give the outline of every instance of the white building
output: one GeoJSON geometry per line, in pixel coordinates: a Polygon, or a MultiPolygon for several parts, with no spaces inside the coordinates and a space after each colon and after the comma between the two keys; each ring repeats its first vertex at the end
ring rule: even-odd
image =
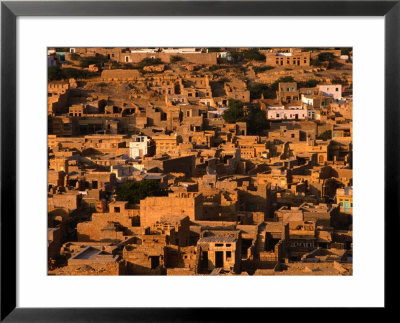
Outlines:
{"type": "Polygon", "coordinates": [[[342,98],[342,85],[338,84],[333,84],[331,85],[318,85],[319,91],[323,93],[323,95],[334,98],[336,100],[338,100],[342,98]]]}
{"type": "Polygon", "coordinates": [[[268,106],[267,115],[267,119],[270,120],[303,120],[307,118],[308,116],[307,110],[304,109],[300,106],[291,106],[287,108],[284,107],[286,106],[268,106]]]}
{"type": "Polygon", "coordinates": [[[149,137],[145,136],[132,136],[133,141],[129,142],[129,156],[132,158],[142,157],[148,154],[148,149],[150,145],[151,140],[149,137]]]}
{"type": "Polygon", "coordinates": [[[311,97],[307,97],[303,94],[302,93],[301,99],[302,103],[306,104],[308,106],[313,106],[314,104],[314,99],[311,97]]]}

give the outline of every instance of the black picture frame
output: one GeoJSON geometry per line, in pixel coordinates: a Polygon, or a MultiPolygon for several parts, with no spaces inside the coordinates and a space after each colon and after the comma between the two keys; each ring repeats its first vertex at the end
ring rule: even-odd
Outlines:
{"type": "MultiPolygon", "coordinates": [[[[107,322],[149,321],[153,322],[170,321],[235,321],[240,310],[225,308],[211,309],[157,308],[79,308],[16,308],[16,188],[16,128],[16,19],[20,16],[384,16],[385,26],[385,188],[385,309],[391,309],[395,302],[388,295],[388,286],[399,285],[397,275],[390,275],[389,255],[394,255],[396,244],[389,243],[389,238],[399,232],[399,182],[400,178],[399,163],[400,147],[399,143],[400,77],[400,1],[263,1],[78,1],[68,1],[64,2],[52,1],[5,1],[1,3],[1,252],[1,321],[10,322],[82,322],[86,321],[107,322]]],[[[252,309],[254,319],[262,309],[252,309]]],[[[373,188],[379,190],[384,188],[373,188]]]]}

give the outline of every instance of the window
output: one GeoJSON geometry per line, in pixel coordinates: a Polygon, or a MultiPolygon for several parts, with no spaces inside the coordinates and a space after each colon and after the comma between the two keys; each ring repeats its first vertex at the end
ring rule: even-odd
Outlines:
{"type": "Polygon", "coordinates": [[[215,244],[216,247],[223,247],[223,244],[219,243],[215,244]]]}
{"type": "Polygon", "coordinates": [[[116,213],[120,213],[120,207],[114,207],[114,212],[116,213]]]}
{"type": "Polygon", "coordinates": [[[339,204],[342,208],[343,206],[343,202],[340,202],[339,204]]]}
{"type": "Polygon", "coordinates": [[[340,89],[336,88],[336,92],[340,91],[338,90],[340,89]]]}
{"type": "Polygon", "coordinates": [[[226,259],[230,259],[231,257],[231,251],[226,251],[226,259]]]}

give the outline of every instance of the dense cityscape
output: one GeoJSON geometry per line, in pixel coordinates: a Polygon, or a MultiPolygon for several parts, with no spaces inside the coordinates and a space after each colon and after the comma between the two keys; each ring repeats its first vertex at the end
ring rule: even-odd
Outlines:
{"type": "Polygon", "coordinates": [[[352,169],[352,48],[71,48],[48,48],[48,275],[352,275],[352,216],[353,212],[352,169]]]}

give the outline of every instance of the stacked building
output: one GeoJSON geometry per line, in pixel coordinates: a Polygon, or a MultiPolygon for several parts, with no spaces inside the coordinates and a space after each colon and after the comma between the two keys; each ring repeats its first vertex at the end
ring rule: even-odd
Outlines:
{"type": "MultiPolygon", "coordinates": [[[[352,96],[348,84],[328,75],[311,87],[304,87],[304,68],[310,68],[310,58],[317,54],[299,49],[266,50],[264,62],[247,60],[233,62],[233,49],[145,49],[123,48],[71,48],[65,55],[65,67],[83,70],[74,60],[100,56],[106,58],[93,77],[49,80],[48,95],[48,247],[49,275],[352,275],[352,96]],[[263,76],[251,72],[257,66],[275,66],[266,72],[276,81],[264,84],[275,89],[269,97],[253,95],[251,83],[261,82],[263,76]],[[246,118],[254,110],[262,112],[264,127],[255,130],[246,118]],[[231,123],[226,120],[227,112],[239,101],[244,115],[231,123]],[[293,81],[281,80],[283,72],[294,76],[293,81]],[[153,68],[143,69],[142,62],[153,62],[153,68]],[[294,71],[284,71],[289,65],[294,71]]],[[[247,49],[235,49],[236,54],[244,53],[247,49]]]]}

